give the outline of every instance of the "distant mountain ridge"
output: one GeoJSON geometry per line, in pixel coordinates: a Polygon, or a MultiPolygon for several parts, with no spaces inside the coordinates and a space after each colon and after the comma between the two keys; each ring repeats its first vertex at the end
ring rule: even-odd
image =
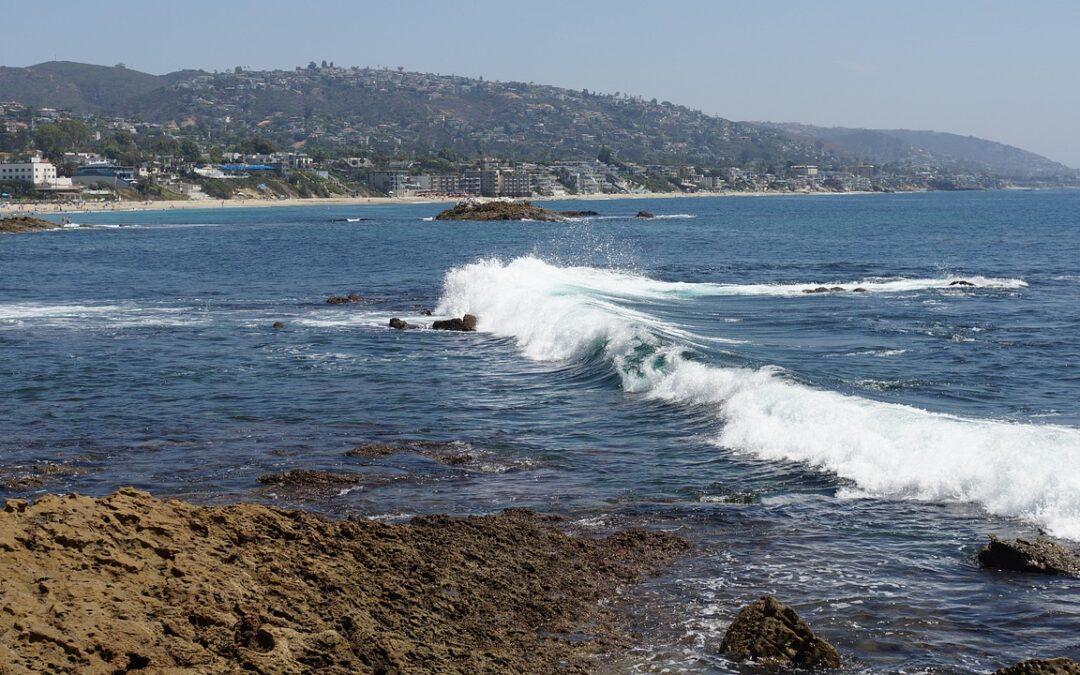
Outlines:
{"type": "Polygon", "coordinates": [[[610,95],[521,82],[493,82],[480,79],[382,69],[310,66],[289,71],[234,71],[214,73],[187,69],[158,77],[118,65],[113,67],[67,62],[50,62],[24,68],[0,67],[0,102],[17,101],[26,105],[137,119],[219,139],[264,135],[282,144],[359,148],[389,156],[433,154],[445,149],[467,156],[489,155],[517,160],[594,159],[601,148],[607,148],[619,159],[641,163],[684,164],[712,167],[755,165],[761,171],[779,171],[791,164],[842,166],[862,161],[878,164],[919,165],[1024,177],[1072,173],[1067,167],[1026,151],[985,140],[933,132],[889,131],[812,127],[807,125],[735,122],[675,104],[620,94],[610,95]]]}
{"type": "Polygon", "coordinates": [[[1037,154],[1013,146],[975,137],[942,132],[898,129],[883,130],[837,127],[820,127],[796,123],[765,123],[760,126],[787,133],[793,137],[822,142],[828,147],[870,163],[949,168],[958,171],[988,172],[1017,177],[1031,177],[1068,174],[1073,171],[1068,167],[1037,154]]]}

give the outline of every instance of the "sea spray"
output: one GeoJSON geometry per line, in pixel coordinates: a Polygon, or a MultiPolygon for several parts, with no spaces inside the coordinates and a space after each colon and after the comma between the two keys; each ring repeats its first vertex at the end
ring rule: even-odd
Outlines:
{"type": "MultiPolygon", "coordinates": [[[[744,286],[663,282],[631,274],[585,267],[555,267],[530,256],[504,263],[493,258],[449,270],[437,312],[448,315],[478,314],[479,330],[515,339],[525,357],[543,361],[581,359],[600,352],[616,371],[626,391],[676,404],[712,406],[724,425],[715,442],[724,447],[767,459],[800,461],[854,481],[865,494],[890,498],[976,502],[993,514],[1022,518],[1061,536],[1080,540],[1080,429],[964,418],[812,388],[794,381],[778,368],[722,368],[699,357],[694,346],[706,341],[679,327],[668,325],[647,313],[620,305],[618,299],[683,301],[709,295],[794,295],[807,285],[754,285],[744,286]]],[[[949,279],[865,280],[858,285],[884,293],[950,287],[949,279]]],[[[963,277],[977,288],[1023,288],[1023,280],[963,277]]]]}

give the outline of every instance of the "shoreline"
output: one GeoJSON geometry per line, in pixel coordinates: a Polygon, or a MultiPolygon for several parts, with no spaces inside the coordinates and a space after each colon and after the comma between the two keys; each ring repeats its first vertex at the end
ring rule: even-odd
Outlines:
{"type": "MultiPolygon", "coordinates": [[[[462,198],[414,197],[333,197],[329,198],[301,198],[253,200],[194,200],[108,203],[75,205],[55,203],[23,203],[0,207],[0,217],[22,215],[104,213],[122,213],[146,211],[207,210],[315,206],[374,206],[459,203],[462,198]]],[[[861,192],[739,192],[657,193],[566,195],[554,197],[524,198],[520,201],[534,202],[687,199],[816,196],[849,196],[898,193],[861,192]]]]}

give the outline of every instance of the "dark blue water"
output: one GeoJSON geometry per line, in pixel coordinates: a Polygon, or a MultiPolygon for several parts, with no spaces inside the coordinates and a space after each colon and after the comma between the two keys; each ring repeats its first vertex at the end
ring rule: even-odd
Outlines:
{"type": "Polygon", "coordinates": [[[693,554],[625,599],[645,643],[613,672],[739,672],[714,652],[738,606],[766,592],[790,602],[844,653],[851,672],[982,672],[1033,655],[1080,655],[1080,582],[982,572],[972,558],[988,533],[1080,535],[1080,192],[987,193],[575,202],[556,207],[597,209],[603,216],[564,224],[427,222],[440,205],[333,207],[86,214],[76,220],[98,227],[0,238],[0,459],[8,477],[53,462],[74,472],[41,489],[103,494],[125,484],[205,502],[241,499],[298,503],[255,482],[261,474],[293,467],[374,472],[399,479],[299,505],[334,515],[357,514],[393,520],[427,512],[482,513],[520,505],[564,514],[583,532],[640,524],[677,531],[696,542],[693,554]],[[463,442],[479,461],[452,467],[415,454],[368,461],[343,455],[357,442],[401,439],[463,442]],[[426,325],[425,307],[441,315],[478,314],[477,334],[388,330],[391,315],[426,325]],[[370,299],[362,305],[328,306],[325,296],[354,291],[370,299]],[[629,217],[642,208],[669,217],[644,222],[629,217]]]}

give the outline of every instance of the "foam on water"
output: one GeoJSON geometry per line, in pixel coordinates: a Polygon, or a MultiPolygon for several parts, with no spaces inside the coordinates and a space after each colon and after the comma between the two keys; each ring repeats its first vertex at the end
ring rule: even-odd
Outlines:
{"type": "MultiPolygon", "coordinates": [[[[962,418],[813,388],[793,381],[778,367],[755,369],[719,367],[698,359],[691,349],[704,340],[647,314],[618,305],[614,298],[671,298],[704,295],[699,287],[720,288],[714,285],[669,283],[625,273],[582,267],[560,268],[528,256],[511,261],[485,260],[448,271],[437,313],[448,315],[477,314],[479,330],[515,339],[526,357],[542,361],[580,359],[599,353],[617,370],[626,391],[677,404],[710,406],[724,423],[716,444],[765,459],[799,461],[854,481],[864,494],[890,498],[975,502],[994,514],[1021,518],[1061,536],[1080,540],[1080,428],[962,418]]],[[[949,279],[876,281],[894,290],[947,287],[949,279]]],[[[964,277],[978,286],[1015,288],[1024,285],[1023,281],[964,277]]]]}

